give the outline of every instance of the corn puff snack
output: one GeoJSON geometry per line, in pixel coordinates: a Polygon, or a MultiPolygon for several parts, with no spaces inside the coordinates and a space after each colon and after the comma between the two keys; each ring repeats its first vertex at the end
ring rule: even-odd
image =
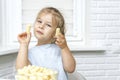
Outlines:
{"type": "Polygon", "coordinates": [[[58,75],[57,71],[53,71],[52,69],[44,68],[43,67],[33,66],[30,65],[28,66],[23,67],[25,68],[19,69],[18,69],[16,77],[15,75],[16,80],[57,80],[57,73],[58,75]]]}
{"type": "Polygon", "coordinates": [[[57,28],[56,31],[55,35],[58,35],[60,32],[60,28],[57,28]]]}
{"type": "Polygon", "coordinates": [[[26,27],[26,32],[29,33],[30,33],[31,25],[29,23],[26,27]]]}

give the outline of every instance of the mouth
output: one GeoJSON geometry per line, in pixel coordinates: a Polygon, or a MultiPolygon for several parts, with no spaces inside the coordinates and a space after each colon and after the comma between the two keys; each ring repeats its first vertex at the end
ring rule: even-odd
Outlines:
{"type": "Polygon", "coordinates": [[[43,35],[43,32],[39,31],[35,31],[38,33],[42,35],[43,35]]]}

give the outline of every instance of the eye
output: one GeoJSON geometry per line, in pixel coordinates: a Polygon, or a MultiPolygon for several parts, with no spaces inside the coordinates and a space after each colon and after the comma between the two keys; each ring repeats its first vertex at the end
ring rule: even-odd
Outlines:
{"type": "Polygon", "coordinates": [[[40,20],[36,21],[39,23],[42,23],[42,21],[40,20]]]}
{"type": "Polygon", "coordinates": [[[51,27],[51,25],[49,24],[45,24],[49,27],[51,27]]]}

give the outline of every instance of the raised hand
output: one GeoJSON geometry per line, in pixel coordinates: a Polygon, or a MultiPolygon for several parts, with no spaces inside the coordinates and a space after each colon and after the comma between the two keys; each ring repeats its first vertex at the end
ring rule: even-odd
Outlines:
{"type": "Polygon", "coordinates": [[[60,28],[57,28],[56,30],[55,39],[56,39],[55,43],[62,49],[66,47],[67,47],[67,43],[64,35],[60,32],[60,28]]]}
{"type": "Polygon", "coordinates": [[[24,32],[18,35],[18,40],[20,44],[27,44],[28,45],[30,41],[31,37],[31,33],[24,32]]]}

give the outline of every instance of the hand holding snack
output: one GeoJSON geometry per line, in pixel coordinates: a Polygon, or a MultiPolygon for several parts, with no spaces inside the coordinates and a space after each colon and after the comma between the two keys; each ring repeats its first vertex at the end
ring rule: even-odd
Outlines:
{"type": "Polygon", "coordinates": [[[30,28],[31,30],[31,25],[27,25],[26,28],[26,32],[24,32],[18,35],[18,41],[22,44],[28,44],[30,41],[31,37],[30,28]]]}
{"type": "Polygon", "coordinates": [[[61,33],[60,28],[57,28],[56,31],[55,36],[56,40],[55,43],[62,49],[66,47],[67,47],[67,43],[64,35],[61,33]]]}

